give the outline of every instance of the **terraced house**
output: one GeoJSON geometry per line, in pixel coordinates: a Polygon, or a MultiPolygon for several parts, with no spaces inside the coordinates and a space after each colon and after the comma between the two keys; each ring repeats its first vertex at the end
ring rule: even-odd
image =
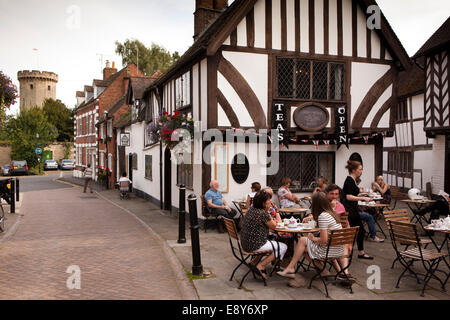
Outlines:
{"type": "Polygon", "coordinates": [[[107,141],[113,140],[112,122],[114,114],[128,107],[122,103],[128,87],[129,78],[135,76],[144,76],[135,64],[131,64],[119,71],[115,67],[114,63],[111,65],[108,61],[103,71],[103,80],[93,80],[92,86],[85,86],[84,91],[76,92],[78,106],[75,110],[75,148],[76,168],[73,175],[77,177],[82,177],[84,168],[90,163],[94,171],[94,177],[97,179],[100,167],[102,171],[109,169],[109,177],[113,172],[113,157],[116,149],[112,147],[106,148],[107,141]],[[99,126],[97,126],[100,120],[108,114],[110,115],[107,120],[99,126]]]}

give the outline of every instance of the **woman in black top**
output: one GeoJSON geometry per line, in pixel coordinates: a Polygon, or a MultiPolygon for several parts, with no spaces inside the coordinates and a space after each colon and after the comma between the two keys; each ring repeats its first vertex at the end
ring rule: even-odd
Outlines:
{"type": "Polygon", "coordinates": [[[371,201],[371,198],[365,197],[359,197],[360,190],[356,183],[356,179],[362,175],[363,169],[361,163],[354,161],[348,161],[346,169],[348,169],[349,175],[346,180],[343,187],[343,192],[344,196],[343,203],[346,209],[349,214],[348,219],[351,227],[355,227],[359,226],[359,231],[357,237],[357,244],[359,252],[358,258],[371,260],[374,258],[367,255],[364,251],[364,244],[365,230],[362,223],[359,213],[358,206],[358,201],[371,201]]]}
{"type": "Polygon", "coordinates": [[[275,241],[269,241],[269,231],[276,229],[277,223],[272,217],[269,212],[272,204],[271,195],[265,191],[260,191],[254,196],[253,205],[246,214],[244,218],[240,235],[242,247],[246,252],[256,253],[271,250],[275,252],[264,259],[256,265],[255,265],[258,260],[252,262],[250,266],[255,273],[264,278],[267,278],[267,274],[265,270],[267,265],[276,259],[283,260],[285,254],[287,249],[287,245],[283,243],[275,241]]]}

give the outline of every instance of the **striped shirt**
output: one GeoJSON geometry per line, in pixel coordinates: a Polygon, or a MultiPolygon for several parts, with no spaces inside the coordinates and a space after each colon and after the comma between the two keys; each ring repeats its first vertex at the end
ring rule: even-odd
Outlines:
{"type": "MultiPolygon", "coordinates": [[[[318,225],[320,230],[333,230],[342,229],[342,225],[336,222],[333,216],[326,212],[324,212],[318,216],[318,225]]],[[[321,258],[325,258],[328,244],[318,244],[308,239],[307,244],[308,253],[311,258],[316,259],[321,258]]],[[[329,252],[328,257],[333,258],[341,257],[344,252],[344,246],[334,246],[336,247],[331,247],[329,252]]]]}
{"type": "Polygon", "coordinates": [[[92,180],[93,170],[90,168],[86,168],[84,173],[84,177],[87,178],[91,178],[92,180]]]}

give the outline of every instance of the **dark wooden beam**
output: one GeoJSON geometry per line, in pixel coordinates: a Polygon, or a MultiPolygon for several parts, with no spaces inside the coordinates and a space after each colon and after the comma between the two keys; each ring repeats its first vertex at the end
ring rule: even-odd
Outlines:
{"type": "Polygon", "coordinates": [[[281,15],[281,49],[282,51],[286,51],[287,49],[287,11],[286,13],[287,8],[286,4],[286,0],[280,0],[281,4],[281,11],[280,9],[281,15]]]}
{"type": "Polygon", "coordinates": [[[248,47],[253,48],[255,44],[255,29],[254,12],[254,8],[252,8],[248,14],[246,18],[247,41],[247,45],[248,47]]]}
{"type": "Polygon", "coordinates": [[[230,122],[231,126],[235,128],[240,128],[240,123],[238,118],[232,107],[220,89],[218,87],[217,92],[217,96],[218,102],[221,106],[230,122]]]}
{"type": "Polygon", "coordinates": [[[315,52],[315,0],[309,0],[309,49],[310,53],[314,54],[315,52]]]}
{"type": "Polygon", "coordinates": [[[265,13],[266,11],[266,48],[268,49],[272,49],[272,1],[270,0],[266,0],[265,4],[266,4],[265,13]]]}

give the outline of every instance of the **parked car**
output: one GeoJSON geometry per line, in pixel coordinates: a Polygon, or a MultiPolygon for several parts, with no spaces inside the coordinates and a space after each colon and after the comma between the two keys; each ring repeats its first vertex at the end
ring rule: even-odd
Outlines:
{"type": "Polygon", "coordinates": [[[44,170],[58,170],[58,165],[57,161],[53,160],[46,160],[44,164],[44,170]]]}
{"type": "Polygon", "coordinates": [[[10,175],[10,171],[11,165],[9,164],[5,164],[2,169],[3,176],[8,176],[10,175]]]}
{"type": "Polygon", "coordinates": [[[27,175],[29,174],[27,161],[23,160],[13,160],[11,164],[10,173],[12,176],[15,175],[27,175]]]}
{"type": "Polygon", "coordinates": [[[75,168],[75,164],[73,160],[62,160],[59,166],[61,170],[74,170],[75,168]]]}

